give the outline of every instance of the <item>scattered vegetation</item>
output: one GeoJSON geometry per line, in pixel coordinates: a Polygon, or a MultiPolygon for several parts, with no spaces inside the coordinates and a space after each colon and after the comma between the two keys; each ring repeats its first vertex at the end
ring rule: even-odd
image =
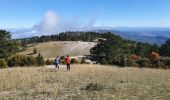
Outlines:
{"type": "Polygon", "coordinates": [[[7,68],[7,63],[4,59],[0,59],[0,68],[7,68]]]}
{"type": "Polygon", "coordinates": [[[103,89],[103,85],[96,83],[89,83],[85,88],[81,88],[81,90],[92,91],[99,91],[103,89]]]}
{"type": "Polygon", "coordinates": [[[46,61],[46,65],[54,65],[54,60],[51,60],[47,59],[46,61]]]}
{"type": "Polygon", "coordinates": [[[65,56],[61,56],[60,59],[60,64],[64,64],[62,65],[66,64],[65,60],[65,56]]]}
{"type": "Polygon", "coordinates": [[[8,58],[7,62],[8,60],[8,65],[9,67],[22,66],[33,66],[37,64],[37,61],[35,57],[23,55],[15,55],[13,56],[9,58],[8,58]]]}
{"type": "Polygon", "coordinates": [[[43,58],[39,52],[39,55],[36,57],[24,55],[15,55],[9,58],[8,57],[7,63],[8,61],[8,65],[9,67],[22,66],[20,67],[25,66],[41,66],[45,64],[45,62],[43,58]]]}
{"type": "Polygon", "coordinates": [[[169,39],[165,42],[166,43],[162,45],[160,49],[160,54],[163,56],[170,57],[170,39],[169,39]]]}
{"type": "Polygon", "coordinates": [[[41,54],[40,52],[36,58],[38,67],[39,66],[41,66],[45,65],[45,62],[42,55],[41,54]]]}
{"type": "Polygon", "coordinates": [[[83,57],[81,61],[81,64],[86,64],[85,58],[83,57]]]}
{"type": "Polygon", "coordinates": [[[37,49],[35,47],[33,50],[33,54],[37,54],[37,49]]]}
{"type": "Polygon", "coordinates": [[[80,62],[76,59],[75,58],[71,59],[71,64],[78,64],[80,62]]]}

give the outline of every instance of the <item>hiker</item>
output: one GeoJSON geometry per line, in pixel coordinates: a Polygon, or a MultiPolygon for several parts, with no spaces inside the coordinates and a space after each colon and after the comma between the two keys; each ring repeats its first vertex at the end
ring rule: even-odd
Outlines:
{"type": "Polygon", "coordinates": [[[54,61],[55,67],[56,68],[59,70],[60,59],[61,58],[57,56],[54,61]]]}
{"type": "Polygon", "coordinates": [[[71,61],[69,55],[67,55],[67,57],[65,59],[67,67],[67,71],[70,71],[70,63],[71,61]]]}

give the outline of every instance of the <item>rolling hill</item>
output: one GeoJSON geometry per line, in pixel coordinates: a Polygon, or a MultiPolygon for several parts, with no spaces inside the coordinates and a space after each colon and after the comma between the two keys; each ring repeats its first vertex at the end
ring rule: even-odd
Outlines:
{"type": "MultiPolygon", "coordinates": [[[[38,52],[40,52],[44,58],[48,59],[49,58],[55,58],[57,56],[61,56],[65,55],[64,56],[68,54],[68,55],[73,56],[89,55],[90,53],[90,49],[96,45],[96,43],[94,42],[85,42],[77,41],[79,42],[75,41],[58,41],[56,42],[50,42],[40,43],[32,45],[30,45],[26,48],[25,49],[24,51],[19,53],[19,54],[23,54],[32,55],[33,49],[36,48],[38,52]]],[[[37,54],[33,54],[33,56],[37,56],[37,54]]]]}

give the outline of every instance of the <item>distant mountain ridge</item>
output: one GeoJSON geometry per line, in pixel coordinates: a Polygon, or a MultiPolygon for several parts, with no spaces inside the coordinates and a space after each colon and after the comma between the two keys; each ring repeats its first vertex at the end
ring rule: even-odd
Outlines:
{"type": "Polygon", "coordinates": [[[99,30],[95,30],[93,31],[100,32],[112,32],[112,33],[120,36],[125,39],[128,39],[137,41],[142,42],[146,42],[152,44],[156,43],[159,44],[163,44],[169,37],[170,39],[170,28],[138,28],[128,27],[122,28],[124,27],[118,27],[120,28],[106,29],[99,30]]]}
{"type": "MultiPolygon", "coordinates": [[[[115,34],[116,35],[118,35],[125,39],[135,40],[136,41],[145,42],[153,44],[155,43],[159,44],[163,44],[169,37],[170,39],[170,28],[154,27],[94,27],[94,29],[92,31],[104,33],[102,32],[111,32],[115,34]]],[[[51,35],[49,34],[37,33],[37,32],[31,29],[8,29],[10,30],[7,30],[11,32],[13,36],[11,37],[16,38],[24,38],[36,36],[47,35],[51,35]]],[[[54,33],[57,34],[59,33],[54,33]]]]}

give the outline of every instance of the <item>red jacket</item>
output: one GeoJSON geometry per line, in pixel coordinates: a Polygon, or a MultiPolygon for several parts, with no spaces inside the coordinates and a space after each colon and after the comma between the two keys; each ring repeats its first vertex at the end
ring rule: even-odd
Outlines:
{"type": "Polygon", "coordinates": [[[69,57],[67,57],[65,58],[66,64],[70,64],[71,61],[69,57]]]}

